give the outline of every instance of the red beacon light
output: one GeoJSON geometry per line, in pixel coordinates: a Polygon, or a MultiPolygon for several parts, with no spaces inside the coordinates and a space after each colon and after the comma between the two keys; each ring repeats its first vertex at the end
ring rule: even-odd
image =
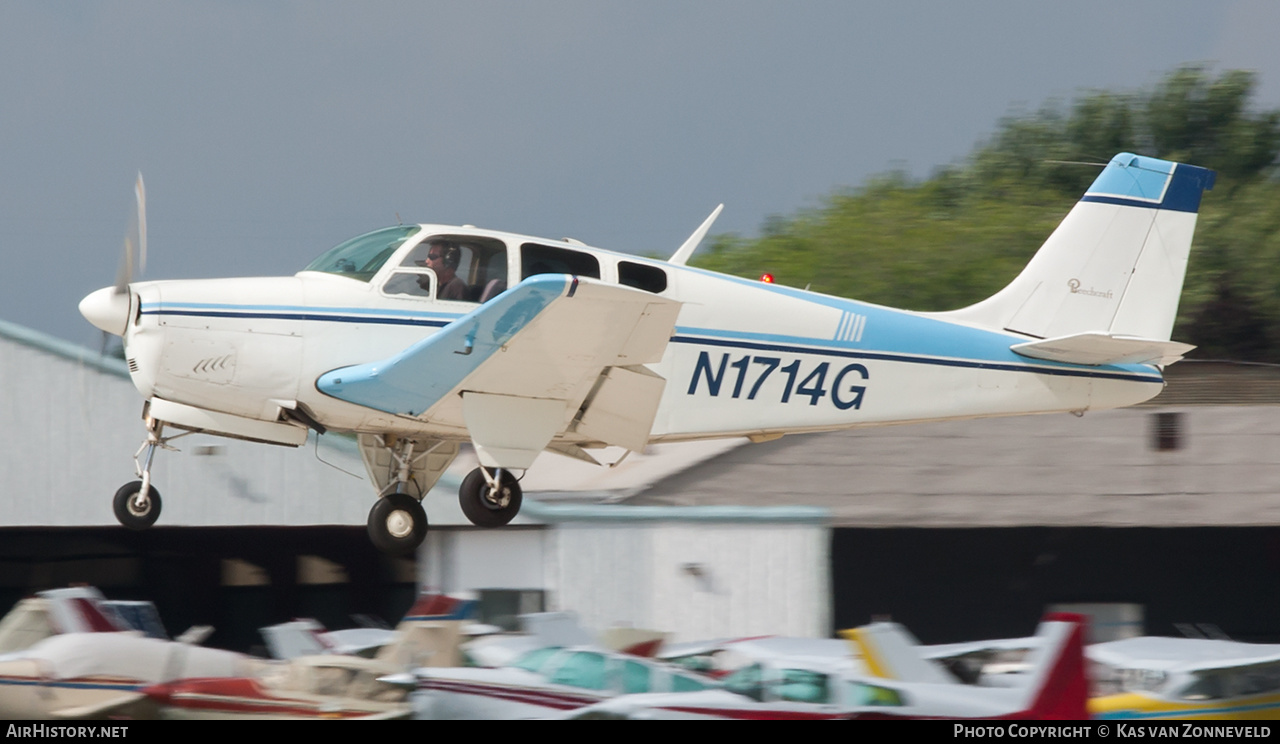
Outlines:
{"type": "Polygon", "coordinates": [[[761,282],[773,284],[775,280],[773,275],[769,273],[765,273],[761,275],[760,280],[761,282]]]}

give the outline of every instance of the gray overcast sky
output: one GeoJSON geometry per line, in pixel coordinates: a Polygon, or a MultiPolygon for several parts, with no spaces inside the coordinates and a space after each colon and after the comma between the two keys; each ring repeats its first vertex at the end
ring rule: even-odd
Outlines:
{"type": "Polygon", "coordinates": [[[131,205],[134,172],[147,178],[150,251],[146,278],[292,274],[328,247],[350,236],[397,221],[464,223],[555,238],[571,236],[604,248],[667,255],[722,201],[727,206],[714,231],[754,234],[767,216],[790,213],[876,173],[903,168],[918,176],[965,156],[1006,115],[1092,89],[1139,90],[1183,63],[1258,70],[1262,108],[1280,108],[1280,52],[1271,37],[1280,24],[1280,4],[1262,0],[1114,0],[1061,3],[998,1],[528,0],[308,2],[0,0],[0,252],[0,318],[95,347],[99,335],[75,310],[82,295],[112,282],[131,205]]]}

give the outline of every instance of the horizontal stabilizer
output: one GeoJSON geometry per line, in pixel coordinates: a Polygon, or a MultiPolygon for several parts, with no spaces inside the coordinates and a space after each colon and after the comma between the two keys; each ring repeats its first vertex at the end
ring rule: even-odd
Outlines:
{"type": "Polygon", "coordinates": [[[1177,342],[1117,335],[1100,332],[1088,332],[1014,345],[1009,348],[1016,353],[1031,358],[1059,362],[1088,365],[1127,364],[1145,364],[1168,365],[1179,360],[1196,346],[1177,342]]]}

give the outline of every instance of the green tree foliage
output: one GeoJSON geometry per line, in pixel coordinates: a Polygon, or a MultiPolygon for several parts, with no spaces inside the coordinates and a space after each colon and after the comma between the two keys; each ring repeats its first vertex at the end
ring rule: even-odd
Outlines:
{"type": "Polygon", "coordinates": [[[1095,90],[1066,105],[1054,102],[1034,114],[1003,119],[996,134],[960,165],[942,169],[921,182],[896,173],[874,178],[860,188],[833,194],[815,208],[768,219],[759,238],[719,235],[694,262],[709,269],[750,277],[772,272],[780,283],[892,306],[924,310],[952,309],[976,302],[1004,286],[1018,273],[1114,153],[1130,151],[1218,170],[1217,185],[1203,203],[1174,338],[1201,346],[1194,356],[1280,363],[1280,188],[1275,177],[1280,148],[1280,111],[1253,112],[1250,103],[1256,81],[1251,72],[1227,71],[1215,77],[1202,67],[1185,67],[1172,72],[1151,91],[1132,95],[1095,90]]]}

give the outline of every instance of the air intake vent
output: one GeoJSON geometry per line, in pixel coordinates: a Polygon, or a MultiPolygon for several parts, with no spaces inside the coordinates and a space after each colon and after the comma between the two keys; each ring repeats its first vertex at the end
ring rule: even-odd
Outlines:
{"type": "Polygon", "coordinates": [[[127,361],[128,367],[131,373],[136,373],[138,370],[138,365],[135,359],[129,358],[127,361]]]}

